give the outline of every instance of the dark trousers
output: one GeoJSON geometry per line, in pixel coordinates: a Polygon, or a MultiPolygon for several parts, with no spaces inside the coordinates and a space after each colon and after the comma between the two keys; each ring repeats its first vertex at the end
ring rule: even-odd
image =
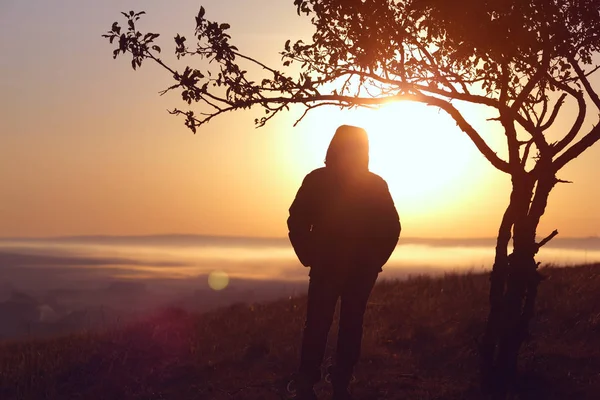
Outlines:
{"type": "Polygon", "coordinates": [[[377,278],[379,271],[366,271],[358,269],[337,271],[333,268],[317,268],[313,267],[311,271],[308,293],[307,315],[303,335],[299,373],[311,384],[318,382],[321,377],[320,367],[323,360],[327,339],[338,298],[341,298],[340,318],[336,354],[336,374],[343,385],[348,383],[360,355],[363,327],[363,318],[369,296],[377,278]]]}

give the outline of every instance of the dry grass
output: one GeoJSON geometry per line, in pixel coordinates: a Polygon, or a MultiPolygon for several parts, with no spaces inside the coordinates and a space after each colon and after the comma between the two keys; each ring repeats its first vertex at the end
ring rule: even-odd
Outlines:
{"type": "MultiPolygon", "coordinates": [[[[142,323],[137,323],[125,329],[101,333],[84,333],[46,340],[6,343],[0,346],[0,399],[280,399],[285,397],[285,385],[296,364],[305,309],[305,298],[299,297],[266,304],[241,304],[202,315],[189,315],[177,310],[165,311],[142,323]]],[[[488,277],[479,274],[453,275],[440,278],[415,277],[406,281],[383,281],[375,287],[366,316],[363,352],[353,389],[358,399],[482,399],[477,387],[477,343],[484,326],[487,309],[488,277]]],[[[521,356],[521,380],[518,399],[599,399],[600,393],[600,265],[582,267],[545,269],[543,273],[550,278],[541,285],[535,320],[532,325],[532,340],[524,346],[521,356]]],[[[322,398],[328,398],[329,387],[322,383],[317,389],[322,398]]],[[[335,325],[331,333],[331,353],[336,331],[335,325]]]]}

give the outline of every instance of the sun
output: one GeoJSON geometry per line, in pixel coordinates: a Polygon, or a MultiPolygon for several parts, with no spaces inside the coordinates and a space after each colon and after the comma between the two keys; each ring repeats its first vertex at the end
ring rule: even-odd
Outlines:
{"type": "Polygon", "coordinates": [[[433,196],[446,196],[461,189],[460,183],[464,183],[473,157],[477,154],[474,146],[463,133],[456,127],[456,123],[444,113],[434,108],[415,103],[402,102],[387,105],[377,110],[370,116],[361,118],[357,125],[363,126],[369,134],[370,146],[370,169],[387,180],[392,193],[415,202],[421,202],[433,196]]]}
{"type": "MultiPolygon", "coordinates": [[[[386,179],[397,206],[414,214],[428,214],[441,212],[459,204],[476,190],[474,186],[485,172],[482,166],[482,157],[467,135],[458,128],[455,121],[444,112],[434,107],[412,102],[395,102],[373,109],[334,110],[315,112],[314,118],[297,143],[304,148],[300,152],[290,144],[290,153],[295,155],[293,162],[303,172],[322,165],[327,147],[336,128],[343,124],[359,126],[367,129],[370,145],[370,170],[386,179]]],[[[476,110],[469,113],[469,120],[481,117],[476,110]]]]}

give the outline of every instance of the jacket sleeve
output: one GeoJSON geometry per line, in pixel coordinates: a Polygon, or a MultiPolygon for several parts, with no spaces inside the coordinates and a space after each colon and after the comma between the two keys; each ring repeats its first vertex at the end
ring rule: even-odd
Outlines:
{"type": "Polygon", "coordinates": [[[306,267],[311,266],[314,260],[314,247],[312,231],[312,227],[314,223],[315,207],[315,192],[310,173],[304,180],[292,204],[289,209],[289,216],[287,223],[289,232],[288,236],[296,254],[300,262],[306,267]]]}
{"type": "Polygon", "coordinates": [[[376,225],[376,232],[373,252],[374,258],[373,262],[380,268],[386,263],[393,252],[398,242],[401,230],[401,226],[399,217],[387,184],[383,179],[380,182],[380,186],[377,191],[377,214],[375,219],[376,225]]]}

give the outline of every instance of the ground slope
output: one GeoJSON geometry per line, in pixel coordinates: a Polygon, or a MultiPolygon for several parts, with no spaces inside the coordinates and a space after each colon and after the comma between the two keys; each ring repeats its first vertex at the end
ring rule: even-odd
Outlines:
{"type": "MultiPolygon", "coordinates": [[[[286,397],[286,381],[295,369],[305,310],[305,297],[299,297],[266,304],[250,305],[241,304],[202,315],[189,315],[177,310],[164,311],[144,322],[132,324],[129,328],[103,333],[84,333],[44,340],[0,344],[0,399],[281,399],[286,397]]],[[[374,289],[365,319],[363,357],[357,369],[353,390],[358,399],[482,399],[477,387],[477,342],[483,330],[487,309],[488,280],[486,275],[468,274],[438,278],[416,277],[405,281],[381,282],[374,289]]],[[[600,399],[600,265],[563,268],[547,268],[542,271],[548,278],[540,287],[537,314],[531,326],[532,340],[525,345],[521,354],[521,386],[518,399],[600,399]]],[[[329,398],[329,385],[322,384],[317,388],[321,398],[329,398]]],[[[335,324],[331,333],[329,355],[334,346],[335,324]]]]}

